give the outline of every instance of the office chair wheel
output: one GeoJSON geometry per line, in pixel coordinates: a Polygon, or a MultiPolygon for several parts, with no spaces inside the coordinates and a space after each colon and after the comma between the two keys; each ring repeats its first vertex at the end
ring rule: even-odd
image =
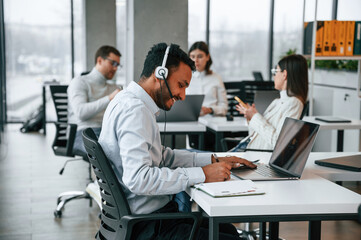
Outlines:
{"type": "Polygon", "coordinates": [[[62,216],[62,211],[59,211],[55,210],[54,213],[55,218],[61,218],[62,216]]]}

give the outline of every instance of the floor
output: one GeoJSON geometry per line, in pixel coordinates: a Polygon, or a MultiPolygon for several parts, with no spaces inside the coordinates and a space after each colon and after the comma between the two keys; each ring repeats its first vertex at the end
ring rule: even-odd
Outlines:
{"type": "MultiPolygon", "coordinates": [[[[51,146],[55,130],[52,124],[48,124],[46,137],[40,133],[23,133],[19,132],[20,124],[7,125],[1,140],[0,149],[0,202],[0,240],[38,240],[75,239],[80,240],[93,239],[99,225],[99,210],[95,202],[91,208],[88,200],[77,200],[68,204],[64,210],[62,218],[58,219],[54,218],[53,214],[56,204],[57,195],[64,191],[86,189],[87,165],[84,161],[69,162],[62,176],[58,173],[66,159],[62,157],[54,156],[51,146]]],[[[361,225],[354,221],[328,221],[322,223],[322,240],[334,240],[338,239],[349,240],[361,239],[361,225]]],[[[280,223],[280,234],[281,238],[300,240],[307,239],[307,222],[302,222],[280,223]]],[[[344,186],[361,194],[361,184],[357,182],[349,182],[344,186]]]]}

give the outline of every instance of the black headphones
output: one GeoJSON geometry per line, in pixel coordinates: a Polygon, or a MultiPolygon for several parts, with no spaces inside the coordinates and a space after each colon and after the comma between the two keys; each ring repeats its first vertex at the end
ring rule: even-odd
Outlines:
{"type": "Polygon", "coordinates": [[[155,70],[155,77],[159,79],[163,79],[164,80],[170,96],[170,98],[174,98],[172,93],[170,89],[166,79],[167,79],[168,75],[168,68],[167,70],[166,65],[167,59],[169,54],[170,46],[167,46],[164,56],[162,64],[162,66],[158,66],[155,70]]]}

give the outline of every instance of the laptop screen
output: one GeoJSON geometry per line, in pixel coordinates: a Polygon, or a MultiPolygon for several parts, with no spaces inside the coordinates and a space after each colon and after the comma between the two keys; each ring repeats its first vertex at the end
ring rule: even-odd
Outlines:
{"type": "Polygon", "coordinates": [[[279,136],[275,147],[270,160],[269,164],[277,169],[290,174],[294,176],[301,177],[304,168],[310,152],[312,148],[319,128],[318,124],[311,123],[303,121],[290,118],[286,118],[279,136]]]}
{"type": "Polygon", "coordinates": [[[173,106],[169,111],[165,112],[164,110],[160,109],[160,112],[156,119],[157,122],[164,122],[165,120],[168,122],[175,122],[194,121],[198,121],[198,117],[199,117],[202,105],[204,99],[204,95],[186,95],[186,97],[184,101],[176,101],[173,106]]]}

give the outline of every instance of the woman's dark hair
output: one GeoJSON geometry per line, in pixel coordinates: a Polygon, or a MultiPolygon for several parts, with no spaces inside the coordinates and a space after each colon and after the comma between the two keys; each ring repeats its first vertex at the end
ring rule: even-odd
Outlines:
{"type": "Polygon", "coordinates": [[[212,70],[210,70],[210,66],[212,65],[212,59],[209,53],[208,45],[205,42],[201,41],[197,41],[199,42],[195,42],[190,48],[188,52],[188,54],[189,56],[191,52],[197,49],[202,51],[208,55],[209,55],[209,60],[207,62],[205,67],[206,75],[212,74],[212,70]]]}
{"type": "Polygon", "coordinates": [[[308,65],[306,59],[302,55],[295,54],[283,57],[278,63],[278,65],[282,71],[287,70],[287,94],[290,96],[295,96],[299,98],[305,104],[307,99],[308,93],[308,65]]]}
{"type": "Polygon", "coordinates": [[[110,53],[112,53],[116,55],[117,56],[121,57],[121,53],[115,48],[114,47],[105,45],[105,46],[100,47],[97,51],[95,55],[95,64],[97,63],[97,59],[99,56],[103,58],[104,59],[108,57],[110,53]]]}
{"type": "MultiPolygon", "coordinates": [[[[148,53],[144,62],[144,66],[140,77],[141,77],[140,81],[143,79],[149,78],[153,73],[157,67],[162,65],[163,60],[167,45],[166,43],[161,43],[154,45],[148,53]]],[[[179,46],[175,44],[171,44],[170,47],[166,65],[169,71],[168,76],[179,67],[180,62],[187,64],[193,72],[195,69],[194,63],[183,50],[181,50],[179,46]]]]}

